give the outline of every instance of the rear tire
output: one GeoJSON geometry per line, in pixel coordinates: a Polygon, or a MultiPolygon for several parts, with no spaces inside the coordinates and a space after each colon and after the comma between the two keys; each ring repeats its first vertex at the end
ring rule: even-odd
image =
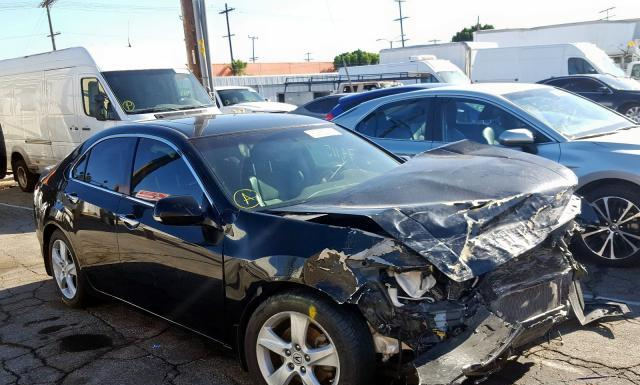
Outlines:
{"type": "Polygon", "coordinates": [[[19,159],[14,162],[12,169],[14,174],[14,178],[23,192],[33,192],[35,186],[38,180],[38,176],[30,171],[26,163],[23,159],[19,159]]]}
{"type": "Polygon", "coordinates": [[[575,253],[578,258],[583,257],[598,264],[617,267],[640,265],[640,187],[627,184],[612,184],[610,185],[603,185],[587,191],[583,196],[596,210],[600,221],[598,225],[586,227],[583,233],[576,236],[573,243],[575,253]]]}
{"type": "Polygon", "coordinates": [[[74,308],[81,308],[89,303],[90,293],[90,288],[85,275],[79,265],[74,251],[70,243],[64,234],[59,230],[55,230],[51,236],[48,248],[48,257],[54,282],[63,302],[68,306],[74,308]]]}
{"type": "Polygon", "coordinates": [[[375,366],[375,351],[371,334],[363,318],[324,298],[298,290],[269,297],[256,309],[248,323],[245,335],[244,348],[247,365],[255,384],[270,385],[282,385],[290,382],[307,384],[316,382],[322,385],[371,385],[375,366]]]}

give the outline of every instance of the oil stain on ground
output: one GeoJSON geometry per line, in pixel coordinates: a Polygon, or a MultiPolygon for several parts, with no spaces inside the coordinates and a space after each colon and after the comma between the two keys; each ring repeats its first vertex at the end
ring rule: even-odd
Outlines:
{"type": "Polygon", "coordinates": [[[76,334],[78,335],[73,335],[62,338],[60,342],[60,349],[67,352],[79,352],[99,349],[112,346],[112,339],[106,335],[98,334],[76,334]]]}

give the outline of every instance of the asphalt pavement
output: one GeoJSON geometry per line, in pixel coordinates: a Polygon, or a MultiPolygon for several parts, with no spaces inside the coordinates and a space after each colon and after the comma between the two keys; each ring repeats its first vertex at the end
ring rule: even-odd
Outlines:
{"type": "MultiPolygon", "coordinates": [[[[121,303],[103,301],[82,310],[70,309],[63,305],[56,294],[53,281],[45,272],[38,243],[35,236],[32,212],[32,196],[21,192],[11,180],[0,181],[0,384],[133,385],[189,384],[193,385],[228,384],[253,384],[235,358],[201,337],[167,323],[121,303]]],[[[620,269],[588,266],[589,278],[583,287],[588,295],[628,302],[633,312],[626,317],[581,327],[571,320],[519,357],[510,360],[504,370],[488,379],[484,384],[520,384],[524,385],[551,384],[583,385],[618,384],[640,384],[640,268],[620,269]]]]}

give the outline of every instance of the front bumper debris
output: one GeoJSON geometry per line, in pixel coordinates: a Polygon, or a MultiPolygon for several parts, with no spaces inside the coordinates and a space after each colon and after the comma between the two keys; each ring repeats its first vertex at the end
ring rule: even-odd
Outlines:
{"type": "Polygon", "coordinates": [[[468,378],[482,378],[500,370],[509,356],[516,354],[518,348],[545,335],[553,326],[567,319],[571,310],[582,325],[604,317],[622,316],[630,311],[625,304],[610,302],[603,303],[591,302],[585,303],[579,288],[579,283],[575,281],[570,284],[569,303],[521,322],[509,323],[484,307],[479,309],[469,321],[466,331],[439,344],[413,361],[420,385],[433,385],[460,384],[468,378]]]}

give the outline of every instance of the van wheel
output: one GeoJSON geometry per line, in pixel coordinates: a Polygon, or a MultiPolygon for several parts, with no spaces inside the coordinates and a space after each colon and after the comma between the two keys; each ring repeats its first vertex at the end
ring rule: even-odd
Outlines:
{"type": "Polygon", "coordinates": [[[6,150],[3,133],[1,127],[0,128],[0,179],[4,179],[6,177],[7,173],[7,155],[6,150]]]}
{"type": "Polygon", "coordinates": [[[375,365],[375,351],[372,338],[365,321],[345,308],[338,306],[326,299],[301,291],[294,291],[276,295],[267,299],[256,309],[248,323],[245,335],[244,347],[247,364],[255,384],[268,385],[306,384],[327,385],[367,385],[372,383],[372,376],[375,365]]]}
{"type": "Polygon", "coordinates": [[[32,192],[38,179],[38,176],[30,171],[27,166],[26,162],[22,159],[18,159],[14,164],[12,168],[14,173],[14,178],[17,182],[22,191],[27,192],[32,192]]]}

